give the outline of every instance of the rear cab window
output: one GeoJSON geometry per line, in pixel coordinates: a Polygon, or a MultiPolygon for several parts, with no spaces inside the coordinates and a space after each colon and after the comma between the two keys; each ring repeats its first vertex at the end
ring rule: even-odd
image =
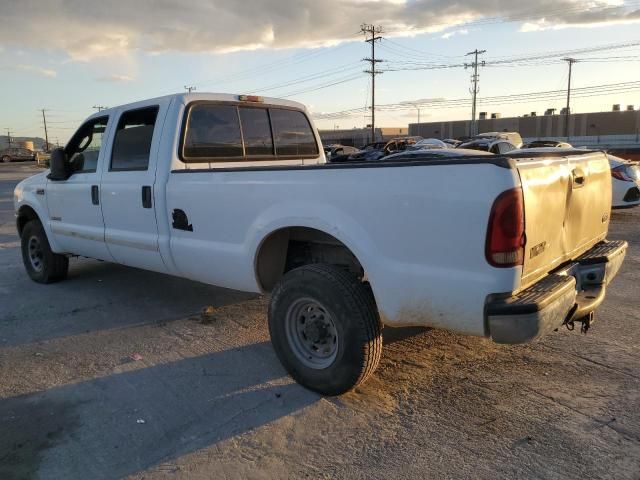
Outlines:
{"type": "Polygon", "coordinates": [[[291,108],[269,105],[254,105],[207,102],[194,102],[187,107],[182,131],[179,158],[184,163],[249,162],[310,159],[319,157],[320,152],[314,131],[304,111],[291,108]]]}

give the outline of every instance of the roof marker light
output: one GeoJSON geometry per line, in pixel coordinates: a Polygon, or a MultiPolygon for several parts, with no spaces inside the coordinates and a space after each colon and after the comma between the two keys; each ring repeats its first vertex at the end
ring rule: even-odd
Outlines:
{"type": "Polygon", "coordinates": [[[250,95],[239,95],[239,101],[253,102],[262,103],[264,102],[264,98],[260,96],[250,95]]]}

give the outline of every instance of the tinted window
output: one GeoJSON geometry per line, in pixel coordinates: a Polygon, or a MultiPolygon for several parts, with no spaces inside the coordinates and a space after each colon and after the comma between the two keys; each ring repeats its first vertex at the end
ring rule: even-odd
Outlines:
{"type": "Polygon", "coordinates": [[[146,170],[148,166],[154,128],[158,111],[158,107],[152,107],[129,111],[122,114],[119,121],[113,144],[111,163],[111,170],[146,170]]]}
{"type": "Polygon", "coordinates": [[[65,150],[70,160],[73,172],[95,172],[97,166],[98,158],[107,124],[109,117],[103,117],[89,121],[83,125],[71,139],[65,150]]]}
{"type": "Polygon", "coordinates": [[[306,117],[302,112],[282,109],[270,109],[276,152],[277,156],[300,155],[318,155],[318,149],[314,135],[310,125],[306,117]]]}
{"type": "Polygon", "coordinates": [[[267,110],[262,108],[239,108],[245,151],[246,156],[257,155],[273,155],[273,144],[269,116],[267,110]]]}
{"type": "Polygon", "coordinates": [[[189,114],[183,148],[183,157],[188,158],[209,158],[242,157],[243,153],[238,113],[235,106],[227,105],[215,105],[201,104],[192,106],[189,114]]]}

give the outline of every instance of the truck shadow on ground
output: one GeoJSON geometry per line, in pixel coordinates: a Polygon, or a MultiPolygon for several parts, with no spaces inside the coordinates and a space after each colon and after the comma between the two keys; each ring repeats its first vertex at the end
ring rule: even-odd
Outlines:
{"type": "Polygon", "coordinates": [[[89,478],[98,479],[121,478],[256,428],[297,411],[318,401],[320,397],[289,381],[268,343],[264,342],[244,347],[159,365],[0,401],[0,418],[3,424],[0,439],[0,479],[41,477],[46,478],[89,478]]]}
{"type": "Polygon", "coordinates": [[[163,274],[87,259],[72,259],[68,279],[56,284],[42,285],[32,282],[24,272],[21,262],[17,260],[8,268],[10,277],[16,280],[0,286],[0,346],[13,346],[95,331],[171,321],[197,313],[207,306],[219,307],[255,298],[256,294],[249,294],[212,286],[163,274]]]}

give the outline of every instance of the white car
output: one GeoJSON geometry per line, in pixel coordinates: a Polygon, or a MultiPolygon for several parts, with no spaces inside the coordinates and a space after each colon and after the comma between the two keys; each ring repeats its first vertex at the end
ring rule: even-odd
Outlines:
{"type": "Polygon", "coordinates": [[[628,208],[640,205],[640,167],[638,163],[623,159],[609,154],[608,157],[611,169],[612,183],[612,208],[628,208]]]}
{"type": "Polygon", "coordinates": [[[304,106],[292,101],[241,95],[186,93],[142,101],[96,112],[83,123],[65,147],[52,152],[51,169],[19,182],[13,196],[25,272],[36,282],[49,283],[65,279],[72,256],[85,256],[244,291],[270,293],[268,324],[274,350],[291,376],[308,388],[329,395],[341,394],[365,380],[376,368],[382,352],[382,326],[429,326],[489,338],[498,343],[525,343],[563,326],[581,323],[585,331],[626,255],[626,241],[607,241],[611,203],[609,166],[604,153],[575,151],[565,154],[503,156],[442,150],[416,151],[414,156],[327,164],[318,134],[304,106]]]}

